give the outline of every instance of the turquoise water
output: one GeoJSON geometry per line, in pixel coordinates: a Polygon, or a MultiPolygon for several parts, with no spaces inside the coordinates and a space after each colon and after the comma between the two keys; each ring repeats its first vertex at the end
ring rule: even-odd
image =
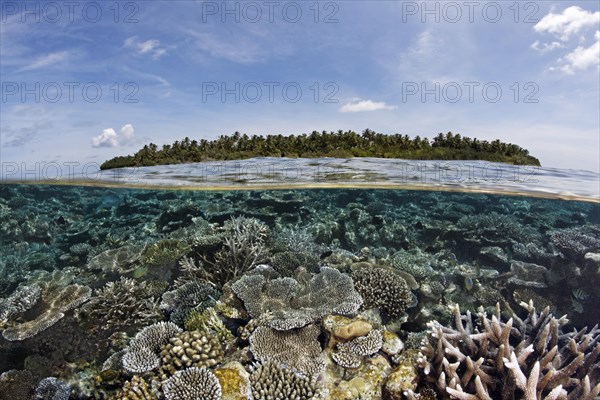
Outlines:
{"type": "MultiPolygon", "coordinates": [[[[503,319],[528,316],[530,300],[538,312],[546,308],[557,318],[566,314],[569,322],[560,326],[564,332],[591,327],[600,322],[600,208],[593,185],[574,184],[561,192],[587,201],[538,198],[535,193],[547,195],[564,181],[538,173],[537,190],[511,195],[438,190],[424,185],[417,190],[363,188],[220,190],[178,190],[143,188],[10,184],[0,185],[0,331],[0,373],[0,399],[32,398],[33,393],[59,393],[65,398],[123,398],[131,387],[148,389],[143,398],[235,398],[227,389],[226,364],[251,374],[239,398],[268,398],[269,380],[265,378],[273,368],[291,368],[290,384],[314,388],[320,397],[309,390],[299,398],[393,398],[390,374],[411,360],[414,369],[402,396],[450,398],[451,390],[433,383],[415,356],[433,321],[454,327],[456,303],[463,312],[495,314],[498,304],[503,319]],[[175,325],[164,340],[153,344],[157,365],[135,366],[123,354],[132,354],[138,332],[153,324],[168,321],[175,325]],[[191,366],[206,367],[221,389],[176,397],[174,376],[191,366]],[[359,320],[371,327],[356,336],[365,343],[383,336],[385,344],[347,360],[341,356],[352,346],[332,333],[332,321],[341,326],[359,320]],[[192,332],[206,339],[198,352],[208,352],[201,361],[177,363],[176,343],[194,343],[192,332]],[[276,341],[302,344],[284,351],[312,361],[298,365],[272,354],[276,341]],[[367,365],[379,365],[381,380],[365,376],[367,365]],[[404,350],[389,351],[390,334],[403,343],[404,350]],[[357,377],[372,384],[365,389],[355,389],[357,377]],[[297,381],[299,376],[315,378],[315,384],[297,381]]],[[[157,183],[185,186],[199,181],[181,165],[136,173],[137,184],[147,185],[154,175],[157,183]]],[[[572,377],[595,386],[600,381],[598,360],[590,356],[587,369],[580,367],[572,377]]],[[[591,330],[590,350],[598,343],[598,332],[591,330]]],[[[562,388],[578,396],[574,384],[566,382],[562,388]]],[[[497,185],[498,191],[509,191],[510,185],[497,185]]],[[[338,178],[351,167],[338,167],[338,178]]],[[[567,348],[567,336],[556,342],[567,348]]],[[[468,380],[462,389],[476,389],[468,380]]],[[[489,181],[477,188],[492,189],[489,181]]],[[[526,362],[531,373],[533,356],[526,362]]],[[[524,392],[515,387],[516,399],[524,392]]],[[[491,384],[486,390],[497,393],[491,384]]]]}

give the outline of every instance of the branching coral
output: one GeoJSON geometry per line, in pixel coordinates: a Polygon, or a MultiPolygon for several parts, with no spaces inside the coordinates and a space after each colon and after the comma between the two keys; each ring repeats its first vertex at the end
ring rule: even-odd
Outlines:
{"type": "Polygon", "coordinates": [[[167,400],[221,400],[221,386],[216,376],[211,372],[204,368],[192,367],[178,372],[166,381],[163,386],[164,393],[167,400]]]}
{"type": "Polygon", "coordinates": [[[367,335],[354,338],[348,342],[337,343],[336,351],[331,354],[332,358],[336,363],[344,368],[359,368],[362,363],[362,357],[372,355],[378,352],[381,348],[383,344],[383,340],[382,333],[378,330],[371,330],[367,335]]]}
{"type": "Polygon", "coordinates": [[[591,251],[600,249],[600,239],[597,238],[585,233],[579,228],[572,229],[566,229],[553,232],[550,236],[553,243],[563,254],[572,259],[578,259],[584,256],[584,254],[591,251]]]}
{"type": "Polygon", "coordinates": [[[152,323],[162,318],[162,313],[159,308],[157,299],[152,296],[152,291],[146,281],[139,282],[129,278],[122,278],[118,281],[107,283],[104,288],[97,290],[95,296],[81,308],[78,314],[79,319],[89,321],[102,330],[129,328],[152,323]]]}
{"type": "Polygon", "coordinates": [[[190,250],[189,245],[184,241],[173,239],[167,239],[147,245],[141,253],[140,256],[140,264],[148,266],[154,266],[169,267],[174,266],[176,262],[190,250]]]}
{"type": "Polygon", "coordinates": [[[303,374],[291,368],[273,361],[268,361],[255,365],[254,370],[250,376],[251,387],[254,400],[309,400],[314,398],[318,394],[319,388],[318,382],[315,376],[311,377],[303,374]]]}
{"type": "Polygon", "coordinates": [[[146,327],[138,332],[123,355],[122,360],[123,367],[129,372],[138,373],[146,372],[154,369],[158,367],[160,363],[159,352],[162,346],[169,342],[170,339],[182,331],[178,326],[170,322],[160,322],[146,327]]]}
{"type": "Polygon", "coordinates": [[[4,330],[2,334],[5,339],[12,341],[17,341],[27,339],[48,328],[64,317],[64,313],[71,309],[76,307],[88,300],[91,295],[91,288],[75,284],[65,286],[61,286],[52,282],[40,285],[42,289],[41,297],[36,303],[31,312],[35,311],[37,316],[33,319],[26,322],[15,324],[4,330]]]}
{"type": "Polygon", "coordinates": [[[126,382],[123,386],[121,390],[115,395],[115,400],[157,400],[158,397],[155,395],[153,390],[143,378],[137,375],[134,375],[131,380],[126,382]]]}
{"type": "Polygon", "coordinates": [[[361,267],[352,272],[352,277],[355,287],[365,300],[365,307],[370,308],[378,308],[389,317],[394,318],[402,316],[413,300],[411,292],[406,281],[392,270],[380,267],[361,267]]]}
{"type": "Polygon", "coordinates": [[[429,339],[422,349],[424,357],[419,360],[428,381],[436,385],[441,394],[460,399],[502,399],[521,398],[529,400],[566,398],[593,400],[600,392],[600,330],[595,326],[589,333],[585,330],[563,333],[562,328],[567,322],[566,318],[555,319],[547,308],[539,314],[530,303],[528,316],[524,321],[515,316],[507,321],[503,321],[498,307],[495,315],[490,319],[483,312],[475,322],[470,313],[462,316],[457,305],[453,309],[455,317],[455,329],[444,327],[435,322],[431,322],[429,339]]]}
{"type": "Polygon", "coordinates": [[[256,359],[262,361],[273,360],[293,368],[309,376],[320,374],[324,369],[324,362],[321,356],[321,348],[317,339],[320,333],[320,328],[316,325],[309,325],[299,329],[286,331],[279,331],[263,326],[259,326],[253,333],[250,338],[250,349],[256,359]]]}
{"type": "Polygon", "coordinates": [[[269,280],[261,275],[245,275],[231,286],[236,295],[242,300],[247,311],[254,318],[258,318],[265,314],[269,313],[269,326],[278,330],[287,330],[301,327],[318,320],[328,314],[354,314],[362,303],[362,298],[354,288],[351,278],[335,269],[323,267],[319,274],[314,275],[305,285],[291,278],[280,278],[269,280]]]}

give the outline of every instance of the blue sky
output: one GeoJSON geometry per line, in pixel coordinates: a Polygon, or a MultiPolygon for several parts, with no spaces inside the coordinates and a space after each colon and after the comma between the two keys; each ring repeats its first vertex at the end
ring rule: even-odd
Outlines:
{"type": "Polygon", "coordinates": [[[192,1],[84,2],[41,2],[1,1],[0,53],[2,92],[0,119],[0,158],[3,163],[17,163],[27,169],[44,162],[71,163],[101,162],[116,155],[131,154],[150,141],[160,145],[185,137],[210,139],[237,131],[250,134],[287,134],[326,130],[353,129],[433,137],[438,132],[454,131],[466,136],[517,143],[531,151],[545,166],[600,171],[600,91],[599,66],[600,14],[598,1],[567,2],[446,2],[341,1],[335,2],[196,2],[192,1]]]}

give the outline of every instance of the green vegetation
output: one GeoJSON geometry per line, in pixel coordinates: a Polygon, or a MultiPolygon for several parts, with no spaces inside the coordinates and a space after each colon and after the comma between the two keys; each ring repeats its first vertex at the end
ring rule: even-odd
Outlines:
{"type": "Polygon", "coordinates": [[[153,143],[146,145],[134,155],[116,157],[105,162],[101,166],[102,170],[122,167],[147,166],[219,160],[245,159],[255,157],[302,157],[306,158],[329,157],[371,157],[386,158],[452,160],[481,160],[526,165],[540,165],[539,160],[529,155],[529,151],[517,145],[504,143],[499,140],[489,141],[473,139],[449,132],[445,134],[439,133],[432,141],[418,136],[412,139],[407,135],[386,135],[367,129],[360,134],[352,131],[320,132],[314,131],[310,134],[283,136],[284,135],[250,136],[237,132],[231,136],[221,136],[217,139],[210,141],[203,139],[198,141],[187,138],[159,148],[153,143]]]}

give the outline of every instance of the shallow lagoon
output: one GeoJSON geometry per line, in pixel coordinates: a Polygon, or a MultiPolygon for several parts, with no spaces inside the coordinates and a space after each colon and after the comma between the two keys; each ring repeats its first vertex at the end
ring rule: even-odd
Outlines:
{"type": "Polygon", "coordinates": [[[81,185],[9,184],[0,185],[0,299],[0,372],[0,397],[9,399],[42,398],[215,398],[328,398],[337,399],[456,398],[485,391],[493,398],[522,398],[528,387],[537,386],[538,398],[554,393],[560,398],[592,398],[600,380],[598,330],[590,329],[600,321],[600,210],[593,173],[537,172],[537,182],[479,182],[476,193],[464,191],[468,183],[437,182],[438,187],[396,174],[395,180],[383,165],[366,167],[373,160],[352,160],[351,165],[327,160],[328,170],[313,183],[331,188],[298,189],[308,181],[296,179],[289,188],[257,188],[277,179],[227,179],[221,171],[211,175],[194,173],[200,166],[169,166],[137,170],[134,183],[126,171],[81,185]],[[216,176],[224,186],[258,186],[253,190],[171,190],[175,187],[214,189],[216,176]],[[140,189],[123,186],[152,184],[171,186],[140,189]],[[420,189],[377,189],[385,184],[420,189]],[[514,191],[514,195],[483,193],[514,191]],[[360,183],[361,189],[341,188],[360,183]],[[527,379],[521,386],[518,370],[527,379]]]}

